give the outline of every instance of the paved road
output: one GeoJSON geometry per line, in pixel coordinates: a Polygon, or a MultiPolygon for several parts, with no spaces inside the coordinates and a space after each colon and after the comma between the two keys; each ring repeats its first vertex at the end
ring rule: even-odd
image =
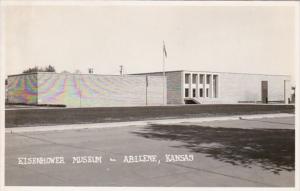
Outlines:
{"type": "Polygon", "coordinates": [[[238,186],[242,187],[255,186],[294,186],[294,117],[270,118],[255,120],[241,120],[206,122],[194,124],[156,124],[145,126],[134,126],[109,128],[20,133],[6,133],[6,167],[5,171],[6,185],[15,186],[168,186],[238,186]],[[18,164],[18,157],[64,157],[64,164],[50,164],[22,165],[18,164]],[[74,156],[101,156],[101,163],[88,163],[72,164],[74,156]],[[153,162],[139,162],[129,163],[130,160],[124,160],[126,156],[138,156],[140,155],[157,155],[157,160],[153,162]],[[169,161],[166,161],[166,154],[182,155],[185,161],[176,162],[168,155],[169,161]]]}
{"type": "Polygon", "coordinates": [[[12,127],[25,126],[51,125],[64,124],[98,123],[109,122],[134,121],[162,118],[176,118],[197,117],[220,116],[254,114],[277,113],[294,113],[294,105],[272,105],[260,104],[262,105],[254,104],[220,104],[206,105],[201,105],[160,106],[138,107],[120,107],[86,108],[67,108],[35,109],[28,109],[6,110],[5,113],[5,118],[6,128],[12,127]]]}

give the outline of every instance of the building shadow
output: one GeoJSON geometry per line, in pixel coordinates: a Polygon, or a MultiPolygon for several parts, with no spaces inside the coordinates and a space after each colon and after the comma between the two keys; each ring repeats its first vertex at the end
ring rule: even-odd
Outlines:
{"type": "Polygon", "coordinates": [[[231,128],[215,127],[192,125],[162,125],[152,124],[139,131],[131,132],[137,135],[146,138],[160,140],[181,141],[183,145],[175,146],[176,147],[186,148],[195,153],[202,153],[209,157],[234,165],[238,165],[251,168],[251,165],[258,165],[265,169],[277,174],[284,170],[287,171],[293,171],[295,168],[295,131],[290,129],[247,129],[231,128]]]}

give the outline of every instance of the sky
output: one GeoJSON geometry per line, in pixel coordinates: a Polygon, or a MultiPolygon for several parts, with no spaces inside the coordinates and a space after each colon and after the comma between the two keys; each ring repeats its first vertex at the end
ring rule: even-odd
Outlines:
{"type": "Polygon", "coordinates": [[[165,41],[168,56],[166,60],[166,70],[191,70],[200,71],[231,72],[292,75],[294,81],[295,43],[295,13],[293,7],[285,6],[195,6],[130,5],[126,6],[12,6],[5,9],[5,59],[6,75],[17,74],[30,67],[53,65],[58,72],[65,71],[74,72],[78,70],[86,74],[89,68],[93,68],[95,74],[119,74],[121,64],[124,68],[126,73],[153,72],[162,70],[162,42],[165,41]]]}

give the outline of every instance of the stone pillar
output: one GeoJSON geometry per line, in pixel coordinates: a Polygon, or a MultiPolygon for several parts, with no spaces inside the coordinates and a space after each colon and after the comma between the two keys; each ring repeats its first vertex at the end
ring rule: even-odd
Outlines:
{"type": "Polygon", "coordinates": [[[199,81],[200,79],[199,74],[197,74],[196,79],[196,97],[199,98],[200,97],[199,92],[199,81]]]}
{"type": "Polygon", "coordinates": [[[189,98],[192,98],[192,79],[193,73],[190,73],[190,77],[189,80],[190,78],[189,83],[189,98]]]}
{"type": "Polygon", "coordinates": [[[214,89],[213,78],[213,74],[211,74],[210,81],[210,86],[211,90],[210,88],[211,96],[209,97],[213,98],[214,96],[214,89]]]}
{"type": "Polygon", "coordinates": [[[203,80],[203,97],[206,98],[207,97],[206,92],[206,74],[203,74],[204,79],[203,80]]]}

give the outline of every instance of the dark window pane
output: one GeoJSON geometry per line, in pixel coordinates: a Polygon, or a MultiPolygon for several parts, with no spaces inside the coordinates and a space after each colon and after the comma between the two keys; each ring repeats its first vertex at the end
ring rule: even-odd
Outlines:
{"type": "Polygon", "coordinates": [[[199,96],[202,97],[203,97],[203,91],[202,87],[199,91],[199,96]]]}
{"type": "Polygon", "coordinates": [[[193,74],[192,79],[192,83],[195,84],[196,84],[197,74],[193,74]]]}
{"type": "Polygon", "coordinates": [[[185,88],[185,97],[189,97],[189,89],[187,88],[185,88]]]}
{"type": "Polygon", "coordinates": [[[185,84],[189,84],[190,80],[190,74],[185,74],[185,84]]]}
{"type": "Polygon", "coordinates": [[[199,77],[200,81],[199,83],[202,84],[204,83],[204,75],[202,74],[200,74],[200,79],[199,77]]]}

